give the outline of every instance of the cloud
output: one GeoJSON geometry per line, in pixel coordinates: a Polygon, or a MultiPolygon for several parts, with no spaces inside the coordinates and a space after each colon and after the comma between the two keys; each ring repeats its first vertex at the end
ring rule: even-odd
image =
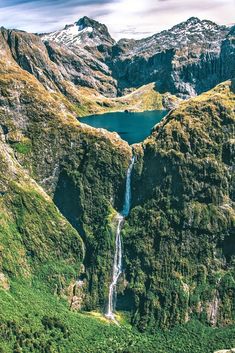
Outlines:
{"type": "Polygon", "coordinates": [[[67,24],[72,23],[79,19],[81,17],[87,15],[91,17],[107,16],[109,11],[107,11],[106,6],[114,2],[116,0],[66,0],[0,0],[0,24],[8,28],[17,28],[32,32],[47,32],[62,28],[67,24]]]}
{"type": "Polygon", "coordinates": [[[77,6],[87,5],[94,4],[100,4],[110,2],[112,2],[112,0],[79,0],[79,5],[77,0],[66,0],[68,1],[60,0],[1,0],[0,7],[0,8],[16,6],[24,4],[26,4],[30,6],[41,7],[49,7],[53,6],[58,7],[62,7],[64,8],[72,6],[72,7],[77,6]]]}
{"type": "Polygon", "coordinates": [[[219,24],[226,24],[234,22],[234,0],[153,0],[120,0],[113,5],[114,10],[107,16],[101,18],[111,28],[115,38],[120,38],[126,33],[127,37],[141,38],[143,36],[136,33],[141,32],[146,32],[147,35],[156,33],[162,30],[170,28],[176,24],[184,21],[193,16],[202,19],[208,19],[214,21],[219,24]],[[133,36],[128,30],[129,26],[135,27],[135,31],[133,31],[133,36]]]}
{"type": "Polygon", "coordinates": [[[198,17],[202,19],[209,19],[221,24],[233,23],[234,4],[234,0],[129,0],[26,0],[0,0],[0,24],[8,28],[17,28],[32,32],[47,32],[62,28],[67,24],[74,22],[84,15],[86,15],[106,24],[114,38],[129,37],[140,38],[171,27],[176,24],[183,21],[192,16],[198,17]]]}

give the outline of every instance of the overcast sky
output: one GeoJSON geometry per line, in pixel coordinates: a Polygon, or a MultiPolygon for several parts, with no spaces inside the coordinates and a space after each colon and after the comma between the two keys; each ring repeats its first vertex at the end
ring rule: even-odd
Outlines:
{"type": "Polygon", "coordinates": [[[112,36],[116,39],[124,37],[131,38],[141,38],[168,28],[193,16],[203,19],[209,19],[221,24],[231,24],[235,22],[235,0],[66,0],[0,0],[0,26],[21,29],[31,32],[48,32],[63,28],[67,24],[73,23],[80,18],[85,15],[95,19],[107,25],[112,36]]]}

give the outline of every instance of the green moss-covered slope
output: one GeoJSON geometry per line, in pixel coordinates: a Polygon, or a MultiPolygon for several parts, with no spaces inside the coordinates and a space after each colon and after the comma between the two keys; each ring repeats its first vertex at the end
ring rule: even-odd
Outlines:
{"type": "Polygon", "coordinates": [[[17,280],[28,281],[29,283],[36,278],[42,280],[45,286],[51,291],[61,295],[66,292],[70,283],[75,281],[79,275],[81,266],[84,256],[84,245],[78,233],[60,213],[50,198],[29,176],[20,166],[15,159],[11,150],[0,140],[0,236],[0,245],[1,249],[0,264],[0,287],[11,294],[11,282],[17,280]]]}
{"type": "Polygon", "coordinates": [[[123,234],[125,248],[126,276],[128,283],[124,296],[132,305],[132,321],[142,330],[159,326],[166,328],[195,318],[214,326],[235,323],[235,293],[234,262],[235,258],[234,159],[234,107],[235,99],[234,88],[229,81],[207,93],[183,103],[159,123],[152,134],[143,144],[142,149],[136,147],[137,159],[134,178],[134,206],[123,234]]]}
{"type": "Polygon", "coordinates": [[[126,142],[122,141],[118,135],[102,130],[97,130],[78,122],[72,105],[60,94],[46,90],[43,85],[27,72],[23,70],[12,61],[10,66],[4,61],[1,66],[0,85],[0,122],[5,141],[11,148],[16,158],[21,165],[50,195],[62,213],[78,231],[83,239],[86,252],[84,263],[85,267],[85,279],[84,290],[86,298],[83,305],[89,309],[99,307],[103,309],[106,304],[108,285],[110,281],[114,243],[114,233],[112,227],[113,209],[119,209],[123,201],[126,172],[131,156],[131,149],[126,142]]]}

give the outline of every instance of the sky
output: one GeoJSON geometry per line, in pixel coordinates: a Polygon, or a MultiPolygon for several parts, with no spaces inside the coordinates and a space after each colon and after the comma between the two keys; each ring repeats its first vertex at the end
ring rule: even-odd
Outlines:
{"type": "Polygon", "coordinates": [[[110,32],[114,39],[127,38],[141,38],[171,27],[176,24],[186,20],[192,16],[211,20],[219,24],[226,24],[230,25],[235,23],[235,0],[66,0],[0,0],[0,26],[21,29],[30,32],[44,33],[61,29],[67,24],[73,23],[85,15],[106,24],[110,32]]]}

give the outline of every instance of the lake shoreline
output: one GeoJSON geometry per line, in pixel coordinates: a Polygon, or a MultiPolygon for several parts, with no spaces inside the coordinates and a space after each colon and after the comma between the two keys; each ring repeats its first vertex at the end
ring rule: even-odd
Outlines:
{"type": "Polygon", "coordinates": [[[81,122],[88,125],[98,129],[101,128],[106,130],[110,132],[116,132],[123,140],[127,141],[130,145],[141,142],[151,134],[152,128],[164,118],[168,114],[168,110],[149,110],[142,112],[131,112],[127,111],[103,113],[104,114],[89,115],[85,117],[77,119],[81,122]]]}

